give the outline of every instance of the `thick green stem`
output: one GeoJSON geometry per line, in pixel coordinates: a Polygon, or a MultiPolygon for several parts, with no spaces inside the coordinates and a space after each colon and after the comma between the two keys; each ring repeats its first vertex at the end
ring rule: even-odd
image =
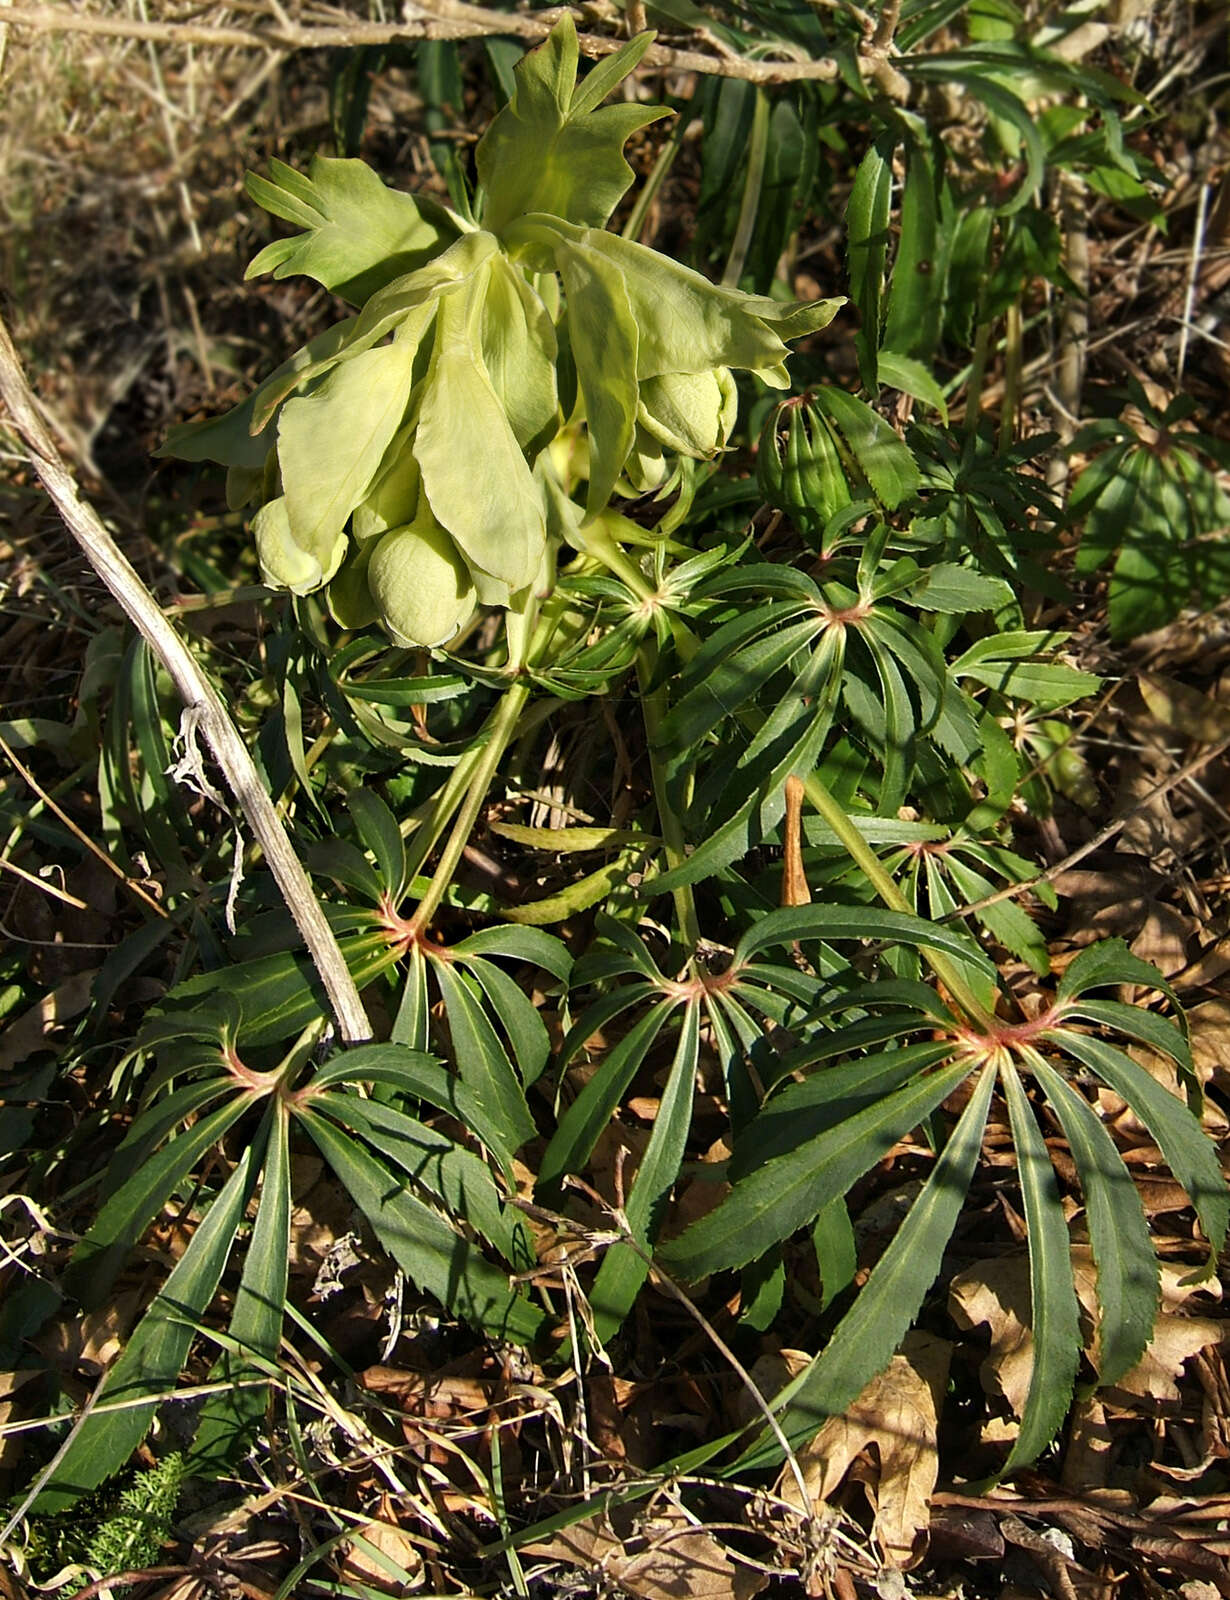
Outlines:
{"type": "MultiPolygon", "coordinates": [[[[641,646],[637,658],[637,673],[648,746],[655,799],[668,870],[680,865],[687,859],[686,842],[681,821],[670,802],[665,774],[658,749],[659,731],[667,709],[664,685],[653,687],[652,680],[657,658],[656,646],[648,638],[641,646]]],[[[683,884],[672,891],[681,938],[691,959],[699,943],[701,936],[692,887],[683,884]]]]}
{"type": "MultiPolygon", "coordinates": [[[[880,860],[817,775],[813,774],[803,780],[806,793],[816,812],[833,832],[887,907],[892,910],[913,915],[914,910],[880,860]]],[[[923,946],[922,956],[970,1021],[985,1027],[993,1020],[973,992],[966,978],[948,956],[923,946]]]]}
{"type": "Polygon", "coordinates": [[[522,679],[511,685],[490,723],[487,740],[482,747],[446,845],[427,889],[412,919],[413,928],[419,932],[426,927],[452,882],[453,875],[472,832],[501,758],[515,735],[519,720],[530,698],[531,685],[522,679]]]}
{"type": "Polygon", "coordinates": [[[1009,449],[1014,441],[1016,432],[1016,419],[1023,359],[1023,330],[1020,301],[1015,301],[1007,308],[1005,328],[1005,373],[998,441],[999,450],[1002,454],[1009,449]]]}
{"type": "Polygon", "coordinates": [[[990,347],[991,326],[988,321],[978,325],[975,336],[974,355],[968,383],[965,407],[965,432],[971,435],[976,433],[981,416],[981,401],[990,347]]]}

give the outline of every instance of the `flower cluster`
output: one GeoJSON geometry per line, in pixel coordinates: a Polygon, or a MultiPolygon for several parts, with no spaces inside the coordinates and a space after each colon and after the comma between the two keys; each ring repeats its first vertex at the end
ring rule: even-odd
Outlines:
{"type": "Polygon", "coordinates": [[[275,163],[272,180],[249,179],[254,199],[304,231],[261,252],[248,272],[305,273],[353,302],[357,313],[306,346],[226,417],[173,430],[164,453],[226,463],[231,505],[257,504],[252,526],[266,582],[301,594],[329,586],[329,603],[343,626],[381,622],[396,641],[434,647],[452,638],[478,604],[518,608],[548,579],[558,547],[605,510],[618,487],[644,493],[665,481],[671,455],[710,459],[725,446],[735,417],[734,367],[783,388],[788,341],[827,325],[840,301],[786,304],[720,287],[648,248],[604,230],[633,177],[622,150],[631,132],[665,113],[633,103],[602,107],[601,102],[633,68],[653,36],[642,34],[577,82],[577,42],[567,14],[544,43],[520,63],[515,92],[478,145],[479,201],[474,222],[424,198],[387,190],[362,162],[316,158],[307,177],[275,163]],[[582,505],[556,476],[548,446],[563,428],[584,431],[587,482],[582,505]]]}

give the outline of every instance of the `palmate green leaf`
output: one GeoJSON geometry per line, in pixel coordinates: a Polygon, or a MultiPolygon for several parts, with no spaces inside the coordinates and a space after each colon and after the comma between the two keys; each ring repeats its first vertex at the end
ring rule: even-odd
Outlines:
{"type": "Polygon", "coordinates": [[[396,819],[385,803],[372,789],[359,787],[351,790],[346,802],[364,845],[373,855],[383,888],[395,906],[399,904],[405,892],[406,863],[404,842],[396,819]]]}
{"type": "MultiPolygon", "coordinates": [[[[766,1162],[784,1156],[903,1087],[951,1053],[951,1043],[940,1039],[876,1054],[866,1054],[838,1067],[823,1067],[800,1082],[789,1083],[767,1100],[749,1127],[739,1136],[727,1170],[732,1183],[753,1176],[766,1162]]],[[[797,1067],[794,1051],[781,1065],[797,1067]]],[[[853,1030],[841,1030],[840,1038],[853,1030]]],[[[858,1048],[852,1040],[846,1048],[858,1048]]],[[[806,1054],[806,1045],[797,1055],[806,1054]]]]}
{"type": "Polygon", "coordinates": [[[418,339],[408,336],[349,358],[331,372],[313,394],[287,400],[278,421],[278,450],[284,492],[276,530],[266,530],[259,519],[272,513],[270,507],[261,508],[256,531],[263,569],[269,579],[301,593],[324,584],[336,572],[346,550],[345,524],[378,473],[387,448],[402,423],[411,388],[418,339]]]}
{"type": "Polygon", "coordinates": [[[1071,1398],[1081,1351],[1079,1307],[1073,1279],[1069,1233],[1050,1156],[1013,1064],[1005,1064],[1000,1074],[1008,1106],[1027,1230],[1030,1268],[1033,1366],[1019,1431],[1003,1471],[1033,1461],[1049,1445],[1066,1414],[1071,1398]]]}
{"type": "Polygon", "coordinates": [[[478,178],[485,193],[482,224],[497,234],[522,215],[544,212],[583,225],[603,228],[635,176],[621,152],[632,133],[670,113],[666,108],[630,104],[597,109],[601,102],[633,68],[653,41],[653,33],[642,33],[597,67],[577,86],[578,49],[573,19],[566,13],[545,41],[516,64],[513,97],[489,125],[476,150],[478,178]]]}
{"type": "Polygon", "coordinates": [[[866,1108],[796,1150],[768,1162],[736,1185],[724,1202],[660,1251],[665,1269],[689,1282],[715,1272],[747,1264],[810,1222],[829,1204],[844,1195],[893,1145],[926,1118],[967,1077],[969,1065],[961,1061],[929,1073],[866,1108]]]}
{"type": "Polygon", "coordinates": [[[542,497],[482,360],[479,329],[486,275],[478,273],[472,285],[441,301],[431,364],[426,377],[415,446],[425,493],[436,519],[452,535],[469,565],[517,591],[535,578],[545,548],[546,530],[542,497]],[[471,452],[458,449],[459,439],[481,440],[482,448],[471,452]]]}
{"type": "Polygon", "coordinates": [[[937,241],[939,222],[936,177],[930,152],[922,141],[909,139],[905,180],[901,195],[899,239],[890,284],[883,339],[887,348],[926,363],[933,357],[938,342],[943,304],[942,286],[936,281],[937,241]]]}
{"type": "Polygon", "coordinates": [[[451,948],[455,957],[499,955],[535,965],[565,983],[572,972],[573,959],[565,945],[558,939],[541,931],[509,925],[494,925],[472,934],[451,948]]]}
{"type": "Polygon", "coordinates": [[[1132,984],[1158,990],[1166,995],[1175,1006],[1182,1025],[1183,1014],[1176,993],[1166,978],[1155,967],[1134,954],[1123,939],[1102,939],[1079,953],[1066,968],[1057,986],[1056,995],[1057,1002],[1067,1001],[1095,988],[1132,984]]]}
{"type": "Polygon", "coordinates": [[[1215,1146],[1188,1107],[1169,1092],[1123,1051],[1104,1041],[1062,1026],[1047,1030],[1042,1037],[1093,1070],[1128,1105],[1153,1136],[1176,1180],[1183,1186],[1195,1208],[1210,1248],[1210,1271],[1223,1244],[1230,1219],[1230,1195],[1215,1146]]]}
{"type": "Polygon", "coordinates": [[[948,409],[944,393],[927,367],[911,357],[885,348],[878,353],[876,368],[878,382],[909,396],[935,409],[946,426],[948,421],[948,409]]]}
{"type": "Polygon", "coordinates": [[[482,1106],[488,1128],[499,1140],[489,1147],[506,1168],[515,1152],[533,1136],[536,1130],[522,1087],[498,1035],[467,981],[445,961],[431,962],[445,1005],[452,1048],[461,1078],[482,1106]]]}
{"type": "Polygon", "coordinates": [[[549,1036],[540,1012],[520,985],[495,964],[472,955],[459,955],[454,946],[453,959],[462,963],[485,994],[508,1039],[522,1083],[527,1087],[540,1076],[550,1055],[549,1036]]]}
{"type": "Polygon", "coordinates": [[[1013,600],[1013,591],[1006,581],[951,562],[942,562],[923,570],[918,581],[906,592],[909,603],[923,610],[946,614],[966,615],[986,611],[998,611],[1013,600]]]}
{"type": "Polygon", "coordinates": [[[838,630],[831,631],[833,647],[826,662],[830,673],[828,684],[821,686],[813,702],[794,689],[777,707],[783,719],[793,712],[797,742],[769,755],[770,767],[759,749],[745,751],[733,776],[739,781],[728,786],[724,801],[735,800],[738,805],[733,815],[716,826],[706,825],[706,837],[682,863],[653,878],[644,888],[645,896],[657,896],[720,873],[775,830],[785,812],[784,784],[788,776],[813,770],[827,737],[836,704],[841,641],[838,630]]]}
{"type": "Polygon", "coordinates": [[[863,474],[880,504],[889,510],[895,510],[921,487],[921,475],[911,453],[888,422],[863,401],[834,385],[822,385],[812,391],[812,403],[840,432],[859,470],[863,474]]]}
{"type": "Polygon", "coordinates": [[[268,1389],[242,1382],[258,1376],[275,1361],[280,1341],[287,1294],[291,1200],[291,1181],[288,1130],[289,1114],[286,1103],[280,1098],[273,1103],[267,1118],[267,1142],[259,1205],[228,1330],[236,1349],[225,1351],[211,1373],[210,1382],[236,1385],[207,1397],[191,1453],[194,1469],[209,1474],[235,1462],[254,1434],[267,1406],[268,1389]]]}
{"type": "Polygon", "coordinates": [[[858,1266],[856,1237],[845,1200],[833,1200],[818,1216],[812,1228],[812,1239],[821,1285],[821,1308],[826,1309],[853,1283],[858,1266]]]}
{"type": "Polygon", "coordinates": [[[1096,692],[1102,681],[1094,675],[1062,664],[1052,664],[1043,659],[1062,645],[1064,635],[1039,631],[1013,631],[989,635],[970,646],[949,668],[954,678],[971,678],[1011,698],[1049,707],[1066,705],[1096,692]]]}
{"type": "MultiPolygon", "coordinates": [[[[395,1107],[351,1093],[333,1092],[312,1100],[313,1109],[358,1135],[416,1185],[416,1191],[434,1201],[446,1215],[467,1225],[499,1250],[506,1260],[512,1261],[520,1231],[504,1208],[492,1175],[483,1161],[448,1137],[395,1107]]],[[[520,1259],[519,1268],[529,1264],[520,1259]]]]}
{"type": "Polygon", "coordinates": [[[1160,1271],[1137,1188],[1112,1139],[1094,1109],[1037,1052],[1029,1052],[1028,1065],[1059,1118],[1073,1158],[1084,1195],[1091,1244],[1097,1268],[1097,1290],[1100,1313],[1097,1366],[1101,1383],[1113,1386],[1140,1361],[1153,1334],[1160,1297],[1160,1271]]]}
{"type": "Polygon", "coordinates": [[[279,240],[265,247],[249,265],[247,279],[270,271],[278,279],[304,273],[357,306],[392,279],[419,268],[452,241],[458,231],[458,221],[430,198],[421,203],[414,196],[387,188],[375,172],[359,159],[338,160],[319,155],[312,158],[306,177],[278,160],[270,161],[271,181],[249,172],[244,182],[249,195],[266,210],[306,231],[295,238],[279,240]]]}
{"type": "Polygon", "coordinates": [[[666,1198],[680,1171],[692,1119],[692,1105],[699,1055],[700,1002],[693,1000],[686,1007],[673,1063],[657,1111],[650,1140],[636,1172],[624,1209],[630,1231],[640,1250],[619,1242],[609,1247],[590,1293],[595,1338],[602,1345],[615,1333],[627,1315],[649,1271],[648,1252],[656,1236],[666,1198]]]}
{"type": "MultiPolygon", "coordinates": [[[[662,997],[608,1052],[573,1101],[563,1113],[539,1165],[537,1191],[553,1197],[567,1174],[581,1172],[603,1130],[609,1123],[656,1038],[681,1000],[674,997],[662,997]]],[[[586,1012],[569,1038],[585,1029],[577,1043],[590,1036],[599,1023],[590,1020],[604,1014],[608,1019],[623,1007],[608,1011],[600,1004],[586,1012]]],[[[608,1005],[623,1000],[622,995],[607,997],[608,1005]]]]}
{"type": "Polygon", "coordinates": [[[402,1096],[424,1103],[456,1118],[490,1149],[498,1149],[506,1137],[504,1128],[494,1114],[483,1105],[471,1089],[431,1056],[400,1043],[364,1044],[338,1053],[318,1069],[307,1086],[312,1095],[340,1085],[379,1084],[394,1089],[402,1096]]]}
{"type": "Polygon", "coordinates": [[[685,682],[694,682],[671,709],[658,730],[658,747],[668,754],[682,753],[710,734],[717,723],[738,711],[813,641],[823,626],[814,614],[790,625],[788,607],[769,607],[739,620],[733,627],[720,629],[713,642],[721,647],[705,652],[706,668],[689,674],[685,682]],[[740,636],[752,631],[766,630],[763,635],[736,649],[731,647],[740,636]]]}
{"type": "Polygon", "coordinates": [[[98,1304],[111,1286],[126,1257],[154,1217],[201,1158],[253,1103],[253,1094],[243,1092],[202,1118],[152,1156],[110,1197],[74,1251],[64,1282],[71,1293],[89,1307],[98,1304]]]}
{"type": "MultiPolygon", "coordinates": [[[[782,1432],[795,1449],[813,1436],[830,1416],[842,1416],[868,1383],[887,1366],[939,1272],[944,1251],[962,1209],[977,1161],[995,1080],[994,1066],[984,1065],[975,1088],[922,1191],[820,1356],[773,1401],[782,1432]]],[[[782,1459],[781,1447],[772,1432],[764,1429],[729,1470],[732,1474],[773,1466],[782,1459]]]]}
{"type": "MultiPolygon", "coordinates": [[[[239,1043],[253,1048],[277,1042],[297,1034],[313,1020],[329,1013],[329,1004],[318,975],[305,952],[285,951],[241,962],[188,979],[171,990],[161,1004],[169,1011],[224,990],[238,1002],[242,1018],[238,1036],[239,1043]]],[[[399,960],[399,948],[382,929],[341,935],[338,945],[360,990],[399,960]]]]}
{"type": "Polygon", "coordinates": [[[384,1246],[410,1280],[468,1322],[492,1336],[520,1344],[531,1344],[543,1329],[544,1314],[509,1286],[508,1275],[493,1265],[434,1210],[409,1192],[404,1183],[354,1139],[312,1110],[299,1119],[384,1246]]]}
{"type": "Polygon", "coordinates": [[[200,1319],[215,1294],[251,1192],[261,1150],[256,1143],[243,1149],[234,1171],[196,1229],[187,1248],[103,1381],[99,1403],[144,1401],[121,1410],[93,1412],[72,1439],[51,1480],[35,1502],[36,1515],[52,1515],[66,1510],[80,1497],[124,1465],[149,1428],[160,1401],[173,1392],[200,1319]]]}
{"type": "Polygon", "coordinates": [[[959,930],[937,926],[915,915],[878,908],[816,904],[775,910],[760,918],[740,940],[733,957],[733,966],[740,967],[759,951],[769,947],[814,939],[828,940],[876,940],[938,950],[968,963],[974,963],[988,974],[994,974],[994,966],[971,938],[959,930]]]}

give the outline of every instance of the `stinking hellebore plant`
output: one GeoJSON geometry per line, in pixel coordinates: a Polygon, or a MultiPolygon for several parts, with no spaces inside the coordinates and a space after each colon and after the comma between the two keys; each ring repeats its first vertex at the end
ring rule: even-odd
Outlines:
{"type": "Polygon", "coordinates": [[[172,430],[165,453],[226,464],[230,506],[255,506],[251,525],[266,582],[301,595],[327,587],[329,607],[341,625],[358,628],[379,620],[397,643],[439,647],[456,635],[478,605],[503,607],[528,624],[510,631],[510,665],[519,666],[561,544],[590,549],[614,494],[661,487],[673,457],[711,459],[724,447],[736,416],[732,367],[755,372],[772,387],[785,387],[787,342],[826,326],[841,301],[785,304],[718,286],[653,250],[603,230],[633,177],[621,149],[631,133],[666,114],[662,107],[600,104],[635,66],[654,36],[641,34],[578,81],[575,25],[567,15],[518,67],[515,92],[477,146],[478,193],[474,221],[428,198],[388,190],[361,161],[315,158],[307,178],[275,161],[272,181],[249,176],[248,191],[262,206],[305,230],[260,252],[248,273],[306,274],[353,303],[358,312],[302,348],[230,414],[172,430]]]}

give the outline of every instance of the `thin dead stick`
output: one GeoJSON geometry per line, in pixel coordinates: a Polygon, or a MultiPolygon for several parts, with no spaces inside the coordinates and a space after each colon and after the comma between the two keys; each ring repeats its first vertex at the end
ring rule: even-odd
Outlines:
{"type": "MultiPolygon", "coordinates": [[[[357,22],[334,25],[288,24],[265,28],[158,21],[67,11],[61,7],[13,4],[5,7],[4,22],[12,27],[52,33],[77,33],[207,47],[236,48],[276,53],[384,44],[415,39],[452,40],[488,36],[516,36],[534,44],[545,38],[564,8],[556,8],[533,16],[495,11],[456,0],[439,0],[431,5],[411,2],[404,20],[398,23],[357,22]]],[[[641,66],[739,79],[765,85],[799,81],[835,80],[839,66],[834,58],[782,61],[749,60],[737,55],[726,56],[655,44],[642,59],[641,66]]],[[[577,40],[582,54],[599,58],[617,51],[623,40],[582,33],[577,40]]]]}
{"type": "Polygon", "coordinates": [[[1083,844],[1049,869],[1022,882],[1012,884],[980,900],[958,908],[938,919],[942,924],[961,919],[1016,896],[1040,884],[1052,882],[1118,834],[1129,821],[1155,800],[1160,799],[1191,778],[1230,747],[1229,734],[1194,758],[1178,771],[1148,791],[1135,806],[1106,825],[1083,844]]]}
{"type": "Polygon", "coordinates": [[[88,502],[84,501],[40,417],[5,324],[0,319],[0,393],[34,467],[65,524],[100,577],[173,680],[185,704],[186,726],[193,725],[203,734],[262,849],[328,995],[343,1038],[354,1043],[372,1037],[372,1029],[342,953],[246,747],[212,684],[88,502]]]}

